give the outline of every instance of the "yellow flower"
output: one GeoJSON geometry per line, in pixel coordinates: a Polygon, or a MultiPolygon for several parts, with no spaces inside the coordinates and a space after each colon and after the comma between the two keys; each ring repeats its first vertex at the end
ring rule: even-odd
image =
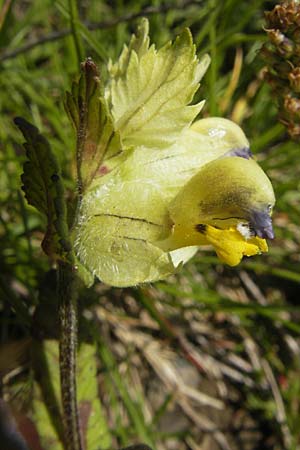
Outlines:
{"type": "Polygon", "coordinates": [[[275,201],[272,186],[270,182],[263,171],[254,160],[232,156],[217,159],[203,166],[182,188],[169,204],[168,209],[172,225],[172,229],[167,238],[156,244],[169,253],[178,248],[208,244],[213,245],[220,260],[232,266],[237,265],[244,255],[251,256],[268,250],[267,244],[264,238],[274,238],[271,219],[271,212],[275,201]]]}
{"type": "MultiPolygon", "coordinates": [[[[78,211],[77,221],[73,232],[75,249],[79,261],[89,273],[114,286],[130,286],[166,278],[189,260],[202,245],[212,244],[221,260],[230,265],[237,265],[243,256],[251,256],[268,250],[265,238],[273,238],[271,214],[275,199],[271,183],[264,172],[251,157],[248,141],[240,127],[229,120],[215,117],[194,121],[204,103],[189,105],[209,62],[207,54],[198,62],[190,33],[187,29],[172,44],[168,43],[159,51],[149,45],[148,22],[144,20],[129,46],[125,47],[118,62],[109,66],[111,79],[106,88],[104,101],[110,114],[110,128],[101,134],[104,156],[102,163],[88,180],[78,211]]],[[[97,160],[86,159],[86,172],[97,160]]],[[[99,143],[94,148],[102,148],[99,143]]]]}

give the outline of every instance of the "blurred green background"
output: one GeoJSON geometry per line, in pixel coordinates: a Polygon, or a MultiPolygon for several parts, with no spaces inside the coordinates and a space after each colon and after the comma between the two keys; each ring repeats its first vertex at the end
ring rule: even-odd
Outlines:
{"type": "MultiPolygon", "coordinates": [[[[21,190],[20,176],[25,158],[21,135],[13,123],[14,116],[22,116],[37,126],[49,141],[63,169],[67,192],[75,187],[72,179],[75,138],[63,106],[64,94],[79,73],[79,60],[70,26],[72,14],[82,59],[91,56],[97,64],[104,79],[109,58],[116,59],[142,16],[150,18],[150,38],[158,47],[176,36],[186,26],[191,28],[199,57],[208,51],[212,61],[195,100],[206,99],[202,117],[217,115],[232,119],[242,127],[251,143],[251,150],[272,181],[277,199],[274,216],[276,238],[269,246],[269,253],[245,260],[236,268],[223,267],[211,251],[201,251],[179,274],[159,283],[137,289],[112,289],[99,283],[80,294],[80,343],[93,343],[91,372],[97,383],[92,395],[101,401],[101,422],[95,423],[104,437],[101,443],[90,444],[87,450],[117,448],[137,442],[144,442],[158,450],[278,449],[291,450],[300,448],[300,326],[299,322],[300,266],[300,145],[289,139],[282,124],[277,121],[276,99],[263,79],[264,62],[258,51],[267,39],[264,30],[264,10],[271,10],[275,1],[206,0],[198,1],[86,0],[77,2],[64,0],[1,0],[0,5],[0,239],[0,345],[1,391],[20,427],[28,436],[28,416],[32,428],[45,435],[47,418],[34,414],[36,366],[32,354],[33,342],[56,337],[55,273],[52,265],[40,248],[45,222],[38,212],[27,205],[21,190]]],[[[32,449],[59,448],[58,444],[39,443],[36,436],[30,443],[32,449]]],[[[51,417],[51,401],[42,396],[39,401],[49,403],[51,417]]],[[[84,373],[83,380],[89,382],[90,373],[84,373]]]]}

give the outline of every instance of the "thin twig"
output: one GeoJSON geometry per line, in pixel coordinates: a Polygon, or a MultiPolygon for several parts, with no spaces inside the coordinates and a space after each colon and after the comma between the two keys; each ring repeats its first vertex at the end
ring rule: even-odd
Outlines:
{"type": "Polygon", "coordinates": [[[179,405],[188,417],[203,431],[212,433],[213,437],[218,444],[222,450],[232,450],[232,448],[229,444],[224,434],[217,429],[214,424],[206,415],[201,413],[197,411],[189,404],[185,398],[181,398],[179,405]]]}
{"type": "Polygon", "coordinates": [[[281,395],[278,385],[273,372],[270,365],[267,360],[263,358],[262,361],[262,366],[269,384],[272,391],[276,407],[276,417],[279,424],[281,428],[284,444],[286,449],[290,449],[292,442],[292,438],[290,430],[288,425],[284,402],[281,395]]]}
{"type": "MultiPolygon", "coordinates": [[[[93,22],[82,22],[90,31],[101,29],[108,29],[116,26],[121,23],[129,22],[140,17],[149,16],[155,14],[168,12],[170,10],[183,10],[192,5],[200,5],[203,0],[186,0],[178,5],[171,4],[173,3],[163,5],[156,7],[150,6],[139,12],[125,14],[124,16],[119,17],[109,20],[95,23],[93,22]]],[[[18,55],[26,53],[36,47],[51,42],[53,42],[70,35],[72,31],[70,28],[66,29],[58,30],[36,39],[30,41],[17,49],[5,51],[0,55],[0,62],[15,58],[18,55]]]]}

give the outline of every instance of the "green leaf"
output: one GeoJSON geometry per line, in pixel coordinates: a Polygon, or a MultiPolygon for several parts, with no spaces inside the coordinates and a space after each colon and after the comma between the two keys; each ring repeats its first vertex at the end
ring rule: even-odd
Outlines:
{"type": "Polygon", "coordinates": [[[79,411],[83,428],[83,433],[86,445],[85,448],[91,450],[105,450],[111,448],[111,438],[105,418],[102,409],[98,394],[97,373],[96,346],[91,344],[81,343],[79,348],[77,364],[77,390],[79,407],[79,411]]]}
{"type": "MultiPolygon", "coordinates": [[[[64,448],[62,444],[62,425],[60,397],[59,358],[57,341],[53,340],[46,340],[41,343],[36,342],[34,348],[34,357],[35,377],[32,407],[33,413],[32,418],[37,428],[43,450],[61,450],[64,448]]],[[[111,448],[111,439],[98,395],[96,356],[96,348],[92,344],[82,343],[78,351],[77,368],[77,389],[80,419],[85,447],[90,450],[105,450],[111,448]]]]}
{"type": "Polygon", "coordinates": [[[47,140],[39,132],[37,128],[26,121],[25,119],[19,117],[14,120],[26,140],[24,146],[28,160],[24,164],[24,171],[21,177],[23,184],[22,188],[25,192],[25,196],[29,204],[33,206],[47,217],[47,229],[42,243],[42,247],[45,253],[53,258],[67,259],[70,255],[70,245],[68,241],[68,231],[66,215],[66,206],[64,196],[64,187],[61,178],[59,165],[55,157],[47,140]]]}
{"type": "Polygon", "coordinates": [[[57,341],[51,340],[40,342],[34,341],[32,355],[33,359],[34,377],[32,400],[32,419],[38,433],[43,450],[63,450],[63,439],[62,414],[60,400],[59,358],[57,341]]]}
{"type": "Polygon", "coordinates": [[[101,176],[107,172],[106,166],[102,166],[103,161],[111,158],[121,152],[121,147],[119,135],[115,132],[112,119],[104,99],[101,92],[101,84],[97,67],[91,59],[87,59],[82,65],[82,73],[79,81],[73,83],[71,92],[66,93],[65,107],[71,121],[77,133],[77,163],[79,187],[83,193],[96,176],[101,176]]]}
{"type": "Polygon", "coordinates": [[[185,128],[189,126],[201,109],[203,102],[196,105],[187,106],[192,100],[195,93],[199,86],[199,81],[206,70],[209,63],[209,57],[205,55],[199,64],[190,32],[187,28],[173,43],[169,42],[157,52],[153,44],[149,48],[148,21],[143,18],[137,32],[137,36],[132,37],[129,48],[125,47],[118,62],[109,66],[112,81],[107,90],[107,96],[111,101],[116,130],[120,132],[122,143],[126,146],[165,147],[173,143],[185,128]]]}

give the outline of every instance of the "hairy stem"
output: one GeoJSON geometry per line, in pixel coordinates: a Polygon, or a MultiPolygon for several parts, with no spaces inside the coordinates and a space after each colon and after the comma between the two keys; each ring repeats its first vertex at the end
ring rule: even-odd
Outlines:
{"type": "Polygon", "coordinates": [[[58,268],[59,311],[60,331],[60,342],[59,346],[60,358],[60,369],[61,391],[62,402],[65,445],[65,450],[83,450],[76,393],[76,361],[77,339],[77,309],[78,287],[78,282],[74,267],[71,264],[60,262],[58,268]]]}

